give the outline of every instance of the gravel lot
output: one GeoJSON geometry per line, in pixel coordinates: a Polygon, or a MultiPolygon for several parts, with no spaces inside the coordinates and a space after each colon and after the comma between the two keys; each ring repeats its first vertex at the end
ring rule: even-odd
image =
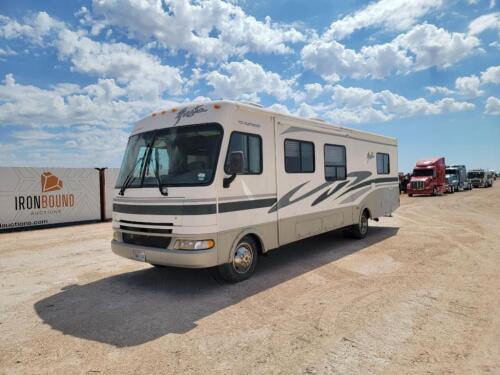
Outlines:
{"type": "Polygon", "coordinates": [[[130,373],[199,374],[223,373],[246,374],[428,374],[500,374],[500,180],[494,187],[440,197],[402,198],[402,205],[392,218],[383,218],[372,227],[368,237],[361,241],[347,240],[335,232],[308,239],[273,252],[259,260],[257,272],[252,279],[237,285],[220,285],[204,270],[159,269],[117,257],[110,251],[111,223],[106,223],[24,232],[0,234],[0,374],[125,374],[130,373]]]}

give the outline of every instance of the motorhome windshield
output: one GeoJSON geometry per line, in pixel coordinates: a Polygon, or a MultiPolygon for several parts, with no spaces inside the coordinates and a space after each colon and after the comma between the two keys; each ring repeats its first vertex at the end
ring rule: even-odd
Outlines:
{"type": "Polygon", "coordinates": [[[446,169],[446,175],[454,175],[458,174],[458,170],[456,169],[446,169]]]}
{"type": "Polygon", "coordinates": [[[468,175],[467,175],[469,179],[474,178],[483,178],[484,176],[484,172],[468,172],[468,175]]]}
{"type": "Polygon", "coordinates": [[[163,186],[188,186],[207,185],[211,183],[214,177],[223,131],[220,125],[212,123],[208,124],[191,125],[161,129],[138,134],[130,137],[117,181],[116,187],[120,189],[130,174],[130,180],[126,186],[133,188],[158,186],[158,178],[163,186]]]}
{"type": "Polygon", "coordinates": [[[428,169],[414,169],[413,172],[413,176],[419,177],[428,176],[433,176],[434,174],[434,170],[430,168],[428,169]]]}

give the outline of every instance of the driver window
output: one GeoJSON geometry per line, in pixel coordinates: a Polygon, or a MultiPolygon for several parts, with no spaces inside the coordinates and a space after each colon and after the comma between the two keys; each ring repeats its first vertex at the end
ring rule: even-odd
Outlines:
{"type": "Polygon", "coordinates": [[[243,171],[241,174],[262,174],[262,141],[260,136],[252,134],[237,132],[233,132],[231,136],[225,163],[225,172],[229,175],[229,155],[233,152],[243,152],[243,171]]]}

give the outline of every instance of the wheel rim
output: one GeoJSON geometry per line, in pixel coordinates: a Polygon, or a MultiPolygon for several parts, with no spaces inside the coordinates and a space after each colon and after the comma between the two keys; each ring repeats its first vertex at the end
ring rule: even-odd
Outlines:
{"type": "Polygon", "coordinates": [[[254,255],[252,249],[250,245],[246,243],[240,243],[236,249],[233,261],[233,266],[236,272],[240,274],[247,273],[250,268],[253,262],[254,255]]]}
{"type": "Polygon", "coordinates": [[[364,214],[361,218],[360,225],[360,231],[363,235],[367,232],[368,228],[368,220],[364,214]]]}

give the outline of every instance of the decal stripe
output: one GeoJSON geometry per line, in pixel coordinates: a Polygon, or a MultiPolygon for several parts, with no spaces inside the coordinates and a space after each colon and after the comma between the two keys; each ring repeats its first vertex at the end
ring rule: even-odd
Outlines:
{"type": "Polygon", "coordinates": [[[219,204],[219,212],[221,213],[237,211],[251,209],[267,207],[274,205],[277,201],[275,197],[270,199],[248,200],[247,201],[231,202],[223,203],[219,204]]]}
{"type": "Polygon", "coordinates": [[[151,215],[197,215],[216,214],[216,204],[188,205],[136,205],[116,204],[113,204],[113,211],[128,214],[151,215]]]}
{"type": "MultiPolygon", "coordinates": [[[[116,204],[113,204],[113,211],[127,214],[154,215],[200,215],[215,214],[217,206],[215,204],[197,205],[136,205],[116,204]]],[[[218,206],[220,213],[232,212],[237,211],[260,208],[269,207],[276,203],[276,198],[271,198],[269,199],[260,199],[221,203],[218,206]]]]}
{"type": "Polygon", "coordinates": [[[400,178],[396,177],[386,177],[384,178],[378,178],[365,181],[359,184],[348,189],[341,194],[340,194],[338,198],[339,198],[347,193],[365,186],[370,185],[373,183],[392,182],[398,182],[400,178]]]}

